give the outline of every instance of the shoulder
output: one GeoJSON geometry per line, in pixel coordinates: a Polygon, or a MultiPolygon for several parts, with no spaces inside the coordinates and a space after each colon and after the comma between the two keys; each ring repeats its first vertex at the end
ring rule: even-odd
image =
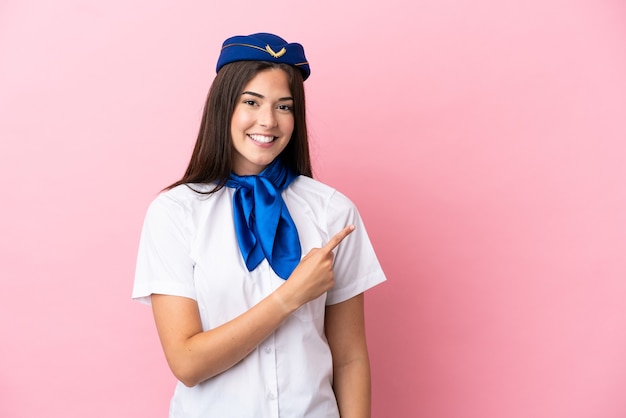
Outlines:
{"type": "Polygon", "coordinates": [[[150,218],[155,218],[160,220],[169,219],[176,219],[180,222],[187,222],[195,218],[213,206],[218,196],[222,195],[224,191],[223,189],[211,194],[207,194],[212,189],[213,185],[201,184],[184,184],[162,192],[153,199],[148,208],[147,215],[150,218]]]}
{"type": "Polygon", "coordinates": [[[326,205],[330,205],[348,208],[354,206],[350,199],[336,189],[315,179],[304,176],[299,176],[288,188],[289,192],[299,196],[308,201],[313,200],[317,200],[326,204],[326,205]]]}
{"type": "Polygon", "coordinates": [[[313,178],[302,175],[299,175],[291,184],[288,189],[297,193],[306,194],[315,196],[323,198],[328,198],[337,191],[330,186],[327,185],[313,178]]]}
{"type": "Polygon", "coordinates": [[[325,223],[337,218],[344,218],[356,212],[356,208],[352,201],[342,193],[336,189],[317,180],[304,176],[299,176],[288,188],[284,196],[287,203],[291,210],[292,206],[298,207],[321,221],[325,223]]]}
{"type": "Polygon", "coordinates": [[[163,205],[170,206],[174,205],[190,209],[194,206],[211,200],[211,196],[219,194],[224,190],[221,190],[213,194],[209,194],[213,187],[213,185],[207,184],[183,184],[162,192],[156,197],[152,203],[152,205],[163,205]]]}

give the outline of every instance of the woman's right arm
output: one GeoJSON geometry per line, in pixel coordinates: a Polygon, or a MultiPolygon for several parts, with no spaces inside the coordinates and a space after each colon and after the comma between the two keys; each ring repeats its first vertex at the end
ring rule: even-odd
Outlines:
{"type": "Polygon", "coordinates": [[[355,229],[352,225],[345,228],[331,239],[324,247],[311,250],[301,261],[287,281],[275,291],[246,312],[214,329],[203,331],[196,301],[184,297],[156,294],[151,295],[152,307],[158,333],[168,363],[176,378],[186,385],[191,387],[228,369],[244,358],[280,325],[288,316],[302,305],[318,297],[332,287],[334,283],[332,268],[333,260],[333,249],[348,235],[355,229]]]}
{"type": "Polygon", "coordinates": [[[151,297],[154,316],[159,336],[169,365],[176,378],[187,386],[193,386],[233,366],[248,354],[276,328],[294,310],[287,302],[282,300],[277,290],[245,313],[214,329],[203,332],[196,300],[183,297],[155,294],[151,297]]]}

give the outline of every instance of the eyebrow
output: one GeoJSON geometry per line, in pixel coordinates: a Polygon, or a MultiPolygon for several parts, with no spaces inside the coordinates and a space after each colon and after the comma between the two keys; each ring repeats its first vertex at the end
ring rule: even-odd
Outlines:
{"type": "MultiPolygon", "coordinates": [[[[241,93],[243,95],[245,94],[257,97],[263,99],[266,97],[262,95],[261,94],[249,91],[245,91],[241,93]]],[[[289,96],[287,97],[283,97],[278,99],[278,101],[285,101],[289,100],[293,101],[294,100],[293,97],[289,96]]]]}

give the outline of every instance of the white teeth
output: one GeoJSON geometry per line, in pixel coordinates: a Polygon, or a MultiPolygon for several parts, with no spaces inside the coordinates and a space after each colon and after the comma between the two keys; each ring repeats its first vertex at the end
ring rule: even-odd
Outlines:
{"type": "Polygon", "coordinates": [[[274,136],[269,136],[254,134],[249,134],[248,136],[252,139],[257,142],[264,143],[268,143],[272,142],[275,138],[274,136]]]}

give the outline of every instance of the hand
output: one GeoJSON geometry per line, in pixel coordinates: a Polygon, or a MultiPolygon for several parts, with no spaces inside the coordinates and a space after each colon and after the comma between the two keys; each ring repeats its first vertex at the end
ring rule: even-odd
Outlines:
{"type": "Polygon", "coordinates": [[[320,248],[314,248],[306,255],[302,259],[287,281],[276,291],[281,293],[281,300],[294,310],[306,303],[318,297],[330,289],[334,286],[333,262],[334,258],[333,250],[355,229],[355,225],[349,225],[331,238],[327,244],[320,248]]]}

